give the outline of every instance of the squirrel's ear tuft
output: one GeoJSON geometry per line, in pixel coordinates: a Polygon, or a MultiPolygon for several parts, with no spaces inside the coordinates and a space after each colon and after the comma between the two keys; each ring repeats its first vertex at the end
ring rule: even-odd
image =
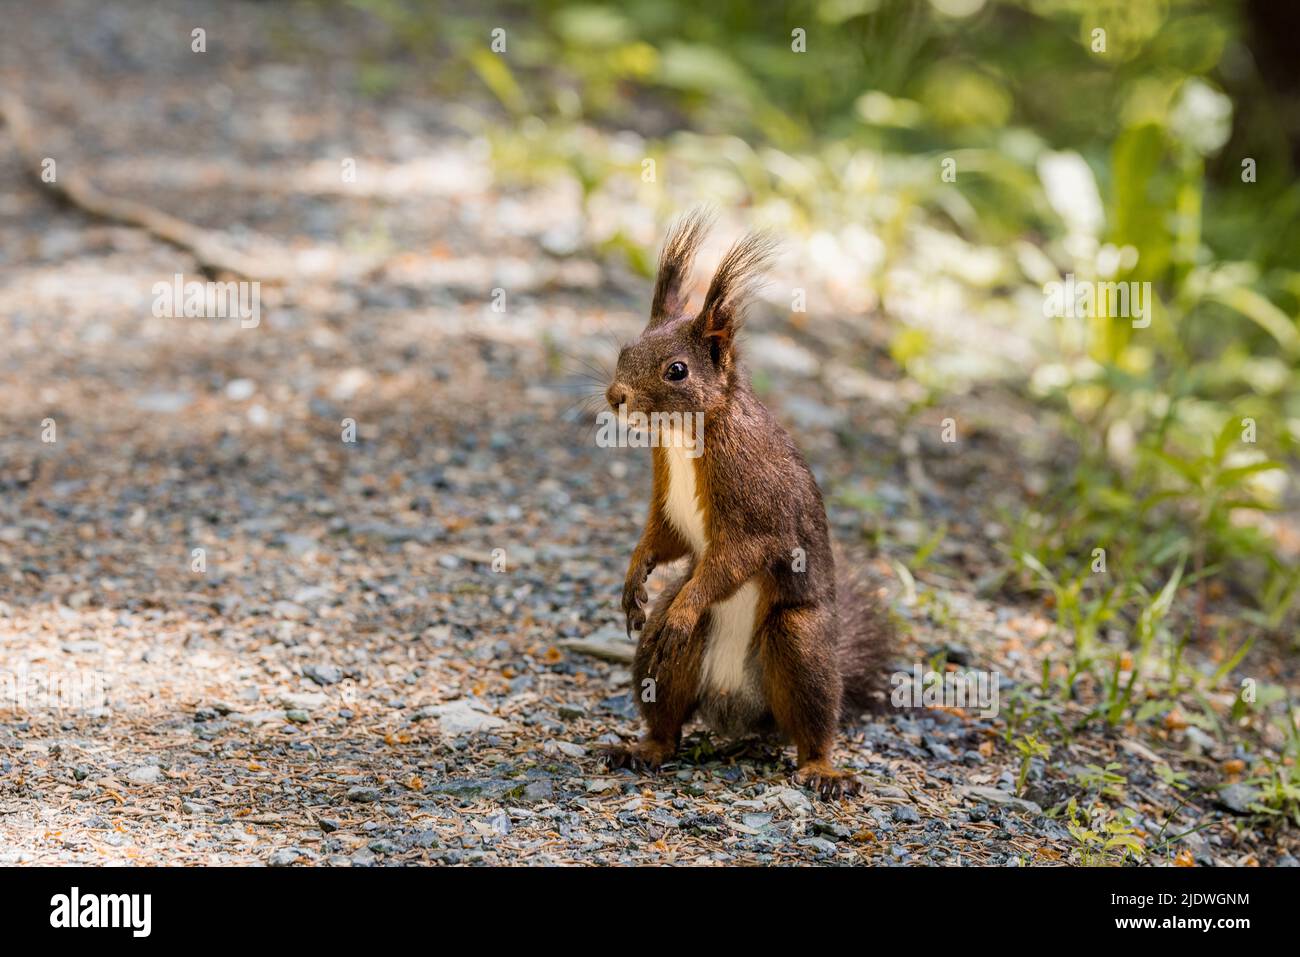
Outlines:
{"type": "Polygon", "coordinates": [[[696,321],[696,326],[700,334],[711,341],[716,355],[728,351],[741,322],[744,308],[748,300],[762,283],[764,273],[776,256],[777,241],[767,232],[748,233],[731,247],[719,265],[708,290],[703,307],[696,321]]]}
{"type": "Polygon", "coordinates": [[[714,220],[714,213],[706,207],[699,207],[677,218],[670,229],[661,252],[648,329],[678,317],[684,311],[689,297],[689,280],[694,259],[714,220]]]}

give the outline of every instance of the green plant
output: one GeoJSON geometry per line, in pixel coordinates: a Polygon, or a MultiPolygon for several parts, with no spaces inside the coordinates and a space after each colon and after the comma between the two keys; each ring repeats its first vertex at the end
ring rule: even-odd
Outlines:
{"type": "Polygon", "coordinates": [[[1162,589],[1147,601],[1140,611],[1135,631],[1136,645],[1127,682],[1122,683],[1121,663],[1117,661],[1112,670],[1111,679],[1108,683],[1104,708],[1104,712],[1107,723],[1113,726],[1119,723],[1132,701],[1135,685],[1158,637],[1165,633],[1164,624],[1183,574],[1184,561],[1181,557],[1176,568],[1162,589]]]}
{"type": "Polygon", "coordinates": [[[1045,758],[1051,754],[1051,746],[1039,740],[1036,735],[1031,733],[1015,741],[1014,746],[1021,756],[1016,785],[1016,794],[1023,794],[1026,780],[1031,769],[1034,758],[1045,758]]]}
{"type": "Polygon", "coordinates": [[[1288,700],[1285,709],[1274,721],[1286,738],[1280,761],[1263,760],[1267,773],[1253,779],[1249,782],[1261,789],[1256,803],[1261,811],[1281,817],[1300,827],[1300,731],[1296,724],[1294,704],[1288,700]]]}
{"type": "Polygon", "coordinates": [[[1094,764],[1089,764],[1075,771],[1075,780],[1085,789],[1096,792],[1101,796],[1123,801],[1127,779],[1115,771],[1123,766],[1119,763],[1111,762],[1102,767],[1094,764]]]}
{"type": "Polygon", "coordinates": [[[1066,827],[1077,843],[1076,855],[1079,863],[1085,866],[1120,866],[1132,860],[1139,862],[1145,859],[1146,851],[1130,812],[1126,809],[1111,813],[1098,809],[1091,819],[1081,812],[1075,799],[1071,798],[1066,807],[1066,827]]]}

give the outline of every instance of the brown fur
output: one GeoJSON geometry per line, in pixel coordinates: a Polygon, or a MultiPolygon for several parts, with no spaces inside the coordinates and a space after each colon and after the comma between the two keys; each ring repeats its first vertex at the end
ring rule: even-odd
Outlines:
{"type": "Polygon", "coordinates": [[[622,598],[629,632],[642,629],[633,668],[638,693],[653,679],[654,699],[640,703],[647,732],[636,745],[610,751],[611,764],[656,767],[676,751],[683,727],[697,711],[716,727],[731,732],[780,730],[798,749],[795,779],[827,799],[857,790],[856,779],[829,764],[842,706],[864,706],[881,685],[881,666],[890,646],[891,628],[869,589],[845,571],[837,575],[821,493],[797,446],[756,397],[739,362],[735,340],[746,298],[773,254],[768,237],[751,235],[737,242],[722,259],[698,315],[685,314],[689,269],[709,221],[698,212],[679,220],[665,241],[649,324],[638,341],[622,350],[607,396],[612,406],[644,413],[704,411],[703,455],[693,461],[697,501],[703,516],[708,546],[697,555],[665,513],[670,473],[665,449],[654,448],[653,492],[645,529],[632,557],[622,598]],[[727,696],[702,685],[702,668],[711,632],[711,608],[752,579],[760,594],[746,668],[756,672],[762,697],[727,696]],[[645,581],[656,566],[690,556],[689,570],[668,588],[647,619],[645,581]],[[679,382],[666,375],[676,362],[689,370],[679,382]],[[806,568],[796,569],[795,549],[804,551],[806,568]]]}

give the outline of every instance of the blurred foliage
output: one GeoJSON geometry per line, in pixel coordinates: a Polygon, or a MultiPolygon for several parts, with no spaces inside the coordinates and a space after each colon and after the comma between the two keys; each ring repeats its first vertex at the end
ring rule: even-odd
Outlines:
{"type": "MultiPolygon", "coordinates": [[[[1296,108],[1261,74],[1242,4],[1201,0],[810,0],[780,4],[638,0],[445,7],[395,0],[349,0],[389,28],[389,44],[412,55],[446,93],[479,83],[505,113],[483,127],[502,178],[538,181],[560,175],[576,186],[591,223],[606,222],[588,240],[645,273],[652,267],[655,220],[701,197],[724,207],[744,206],[788,234],[803,232],[813,261],[829,261],[892,323],[892,359],[936,399],[976,365],[941,336],[942,324],[916,321],[915,286],[956,286],[953,310],[1018,330],[1039,358],[1015,369],[1023,393],[1058,415],[1072,447],[1047,494],[1010,516],[1015,538],[1007,556],[1021,586],[1055,593],[1060,626],[1073,633],[1077,653],[1063,693],[1085,672],[1112,687],[1101,711],[1112,721],[1140,706],[1096,643],[1116,623],[1130,629],[1124,655],[1178,645],[1164,621],[1176,591],[1235,582],[1257,628],[1276,630],[1291,622],[1300,582],[1294,563],[1281,557],[1272,511],[1296,500],[1291,473],[1300,440],[1300,197],[1286,125],[1273,120],[1296,108]],[[1046,315],[1047,285],[1070,275],[1080,281],[1151,283],[1150,325],[1112,314],[1104,300],[1082,321],[1046,315]],[[639,224],[608,213],[611,207],[650,211],[639,224]],[[1109,555],[1104,575],[1089,569],[1097,546],[1109,555]],[[493,29],[505,28],[506,53],[488,47],[493,29]],[[658,177],[644,177],[646,160],[657,163],[658,177]]],[[[381,96],[391,66],[390,47],[358,79],[381,96]]]]}

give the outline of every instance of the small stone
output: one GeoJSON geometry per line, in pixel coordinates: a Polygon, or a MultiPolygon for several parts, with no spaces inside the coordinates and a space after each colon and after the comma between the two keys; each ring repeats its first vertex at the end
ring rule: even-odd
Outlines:
{"type": "Polygon", "coordinates": [[[382,797],[382,793],[378,788],[370,787],[354,786],[346,791],[346,799],[358,803],[371,803],[379,801],[382,797]]]}
{"type": "Polygon", "coordinates": [[[299,693],[288,692],[280,694],[277,698],[276,703],[283,708],[294,710],[309,711],[323,707],[327,701],[326,694],[319,692],[305,692],[299,693]]]}
{"type": "Polygon", "coordinates": [[[296,848],[281,848],[273,852],[269,859],[269,865],[275,867],[292,865],[302,857],[301,852],[296,848]]]}
{"type": "Polygon", "coordinates": [[[1233,813],[1243,815],[1253,813],[1252,805],[1256,804],[1259,798],[1259,791],[1247,785],[1238,783],[1222,788],[1217,794],[1217,803],[1233,813]]]}
{"type": "Polygon", "coordinates": [[[790,787],[777,787],[768,789],[763,798],[765,806],[778,804],[798,814],[810,813],[813,807],[807,795],[801,791],[790,787]]]}
{"type": "Polygon", "coordinates": [[[309,586],[297,590],[293,596],[293,602],[298,604],[307,605],[327,600],[333,596],[333,592],[329,589],[322,586],[309,586]]]}
{"type": "Polygon", "coordinates": [[[635,654],[636,644],[628,640],[622,629],[617,626],[607,626],[583,638],[566,639],[558,643],[559,647],[606,660],[621,663],[632,663],[635,654]]]}
{"type": "Polygon", "coordinates": [[[584,747],[575,743],[552,740],[545,741],[543,748],[544,753],[549,754],[559,753],[575,759],[583,757],[587,754],[587,749],[584,747]]]}
{"type": "Polygon", "coordinates": [[[812,830],[814,834],[823,836],[836,841],[849,839],[852,835],[850,829],[836,822],[816,820],[812,824],[812,830]]]}
{"type": "Polygon", "coordinates": [[[127,775],[127,779],[133,783],[142,784],[153,784],[159,782],[162,778],[162,769],[156,765],[145,765],[131,770],[127,775]]]}
{"type": "Polygon", "coordinates": [[[309,610],[300,604],[285,600],[277,600],[272,607],[272,614],[278,618],[293,620],[306,620],[310,615],[309,610]]]}
{"type": "Polygon", "coordinates": [[[440,730],[447,735],[467,734],[495,730],[508,727],[508,722],[477,708],[468,699],[459,699],[452,702],[423,709],[419,712],[420,717],[435,717],[438,721],[440,730]]]}
{"type": "Polygon", "coordinates": [[[1190,746],[1188,750],[1191,755],[1210,754],[1216,750],[1217,742],[1205,732],[1193,725],[1189,725],[1183,733],[1190,746]]]}
{"type": "Polygon", "coordinates": [[[1018,798],[1006,791],[991,787],[965,787],[962,792],[968,797],[976,798],[988,803],[1008,806],[1039,815],[1043,814],[1041,806],[1031,801],[1018,798]]]}
{"type": "Polygon", "coordinates": [[[894,821],[909,823],[915,823],[920,821],[920,816],[914,807],[907,805],[899,805],[894,807],[891,816],[894,821]]]}
{"type": "Polygon", "coordinates": [[[92,654],[97,653],[103,650],[102,644],[95,641],[85,640],[83,641],[74,641],[61,644],[61,648],[65,653],[72,654],[92,654]]]}
{"type": "Polygon", "coordinates": [[[554,790],[552,782],[548,780],[535,780],[528,783],[525,787],[522,796],[524,800],[533,802],[550,801],[554,794],[554,790]]]}
{"type": "Polygon", "coordinates": [[[320,665],[309,664],[302,667],[303,675],[317,684],[323,686],[334,685],[343,679],[343,671],[336,666],[327,664],[320,665]]]}
{"type": "Polygon", "coordinates": [[[954,751],[938,738],[933,735],[925,735],[923,738],[923,743],[926,749],[936,758],[941,761],[950,762],[954,761],[956,757],[954,751]]]}
{"type": "Polygon", "coordinates": [[[135,406],[142,411],[167,414],[180,412],[191,404],[193,398],[189,393],[179,392],[155,391],[138,396],[134,401],[135,406]]]}
{"type": "Polygon", "coordinates": [[[256,391],[256,384],[250,379],[240,378],[229,381],[225,388],[225,393],[228,398],[233,401],[244,401],[251,397],[256,391]]]}
{"type": "Polygon", "coordinates": [[[948,663],[962,667],[971,666],[972,656],[968,649],[954,643],[947,643],[937,647],[926,650],[926,658],[942,657],[948,663]]]}
{"type": "Polygon", "coordinates": [[[798,845],[812,848],[824,855],[834,855],[837,851],[836,845],[830,841],[820,837],[803,838],[798,841],[798,845]]]}

